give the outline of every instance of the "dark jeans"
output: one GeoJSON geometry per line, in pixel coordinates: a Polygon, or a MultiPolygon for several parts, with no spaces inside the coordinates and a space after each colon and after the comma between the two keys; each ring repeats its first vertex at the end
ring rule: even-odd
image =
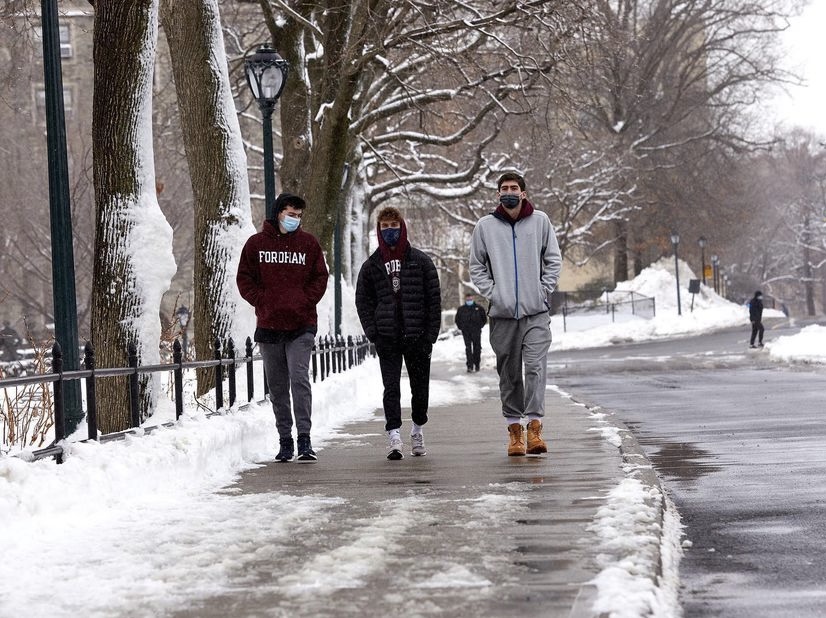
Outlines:
{"type": "Polygon", "coordinates": [[[761,321],[752,321],[752,329],[750,341],[750,345],[754,345],[756,337],[759,337],[758,340],[761,344],[763,340],[764,328],[761,321]]]}
{"type": "Polygon", "coordinates": [[[468,368],[474,367],[478,368],[480,363],[481,349],[481,330],[470,332],[462,331],[463,338],[465,344],[466,362],[468,368]]]}
{"type": "Polygon", "coordinates": [[[383,404],[386,422],[385,431],[401,428],[402,423],[401,416],[401,393],[400,386],[402,361],[406,367],[410,383],[411,393],[412,421],[420,426],[426,424],[429,398],[429,385],[432,344],[424,339],[397,341],[379,339],[376,343],[376,350],[378,354],[384,389],[383,404]]]}

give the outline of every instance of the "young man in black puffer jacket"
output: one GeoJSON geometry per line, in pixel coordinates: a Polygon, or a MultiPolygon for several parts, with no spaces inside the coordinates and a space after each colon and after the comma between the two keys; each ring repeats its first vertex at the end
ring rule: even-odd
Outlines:
{"type": "Polygon", "coordinates": [[[377,232],[379,247],[363,264],[358,276],[356,291],[356,307],[362,327],[368,339],[375,344],[380,364],[384,389],[383,402],[388,440],[387,458],[393,460],[402,459],[400,385],[402,360],[407,370],[411,386],[412,402],[411,455],[416,456],[426,455],[422,427],[427,421],[431,352],[439,334],[441,319],[441,300],[438,273],[432,261],[426,254],[410,245],[405,222],[397,209],[390,207],[380,211],[377,218],[377,232]]]}

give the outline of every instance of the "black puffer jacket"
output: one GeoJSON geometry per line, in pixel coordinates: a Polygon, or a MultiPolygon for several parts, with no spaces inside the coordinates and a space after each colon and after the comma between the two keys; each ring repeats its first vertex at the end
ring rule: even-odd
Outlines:
{"type": "Polygon", "coordinates": [[[358,314],[365,336],[374,343],[379,337],[395,339],[399,337],[410,338],[423,337],[433,344],[437,340],[441,322],[441,299],[438,273],[431,259],[420,250],[409,247],[402,262],[400,278],[400,305],[398,305],[379,250],[375,251],[363,264],[358,276],[355,301],[358,314]]]}
{"type": "Polygon", "coordinates": [[[475,303],[471,305],[461,305],[457,310],[455,317],[455,324],[460,331],[470,333],[481,331],[487,321],[486,314],[484,308],[475,303]]]}

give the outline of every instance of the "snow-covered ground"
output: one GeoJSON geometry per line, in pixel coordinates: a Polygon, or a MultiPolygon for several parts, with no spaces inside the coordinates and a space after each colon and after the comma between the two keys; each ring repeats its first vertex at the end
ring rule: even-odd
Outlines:
{"type": "MultiPolygon", "coordinates": [[[[64,465],[48,460],[29,462],[9,455],[0,459],[0,618],[23,615],[96,616],[128,615],[153,616],[160,598],[167,609],[185,605],[184,595],[201,596],[221,590],[249,553],[270,546],[269,539],[284,538],[313,517],[325,499],[280,495],[283,517],[271,518],[272,496],[230,496],[216,492],[243,471],[275,457],[274,422],[270,406],[256,404],[208,419],[193,401],[176,426],[106,444],[69,442],[64,465]],[[259,523],[264,520],[271,523],[263,530],[259,523]]],[[[686,335],[737,324],[748,330],[748,308],[729,303],[704,286],[690,311],[690,295],[683,293],[682,316],[677,315],[674,276],[664,259],[621,287],[656,298],[657,316],[649,320],[633,317],[587,328],[570,319],[565,334],[554,317],[554,350],[686,335]]],[[[376,359],[369,359],[364,365],[314,385],[314,444],[321,447],[354,420],[370,418],[382,399],[376,359]]],[[[611,493],[608,505],[593,524],[599,538],[609,539],[621,533],[625,539],[647,515],[639,487],[628,481],[611,493]]],[[[811,325],[796,335],[766,342],[772,359],[826,363],[826,328],[811,325]]],[[[608,595],[618,585],[638,601],[652,593],[649,585],[634,581],[634,566],[617,576],[619,565],[606,565],[599,581],[608,595]]],[[[431,392],[431,406],[474,400],[478,393],[434,379],[431,392]]],[[[463,345],[460,337],[447,337],[434,347],[434,361],[462,359],[463,345]]],[[[154,425],[174,417],[171,403],[151,420],[154,425]]],[[[495,360],[483,335],[483,365],[492,368],[495,360]]],[[[694,276],[685,266],[679,274],[682,282],[694,276]]],[[[678,535],[679,525],[672,521],[670,536],[678,535]]],[[[81,439],[86,431],[82,426],[76,435],[81,439]]],[[[766,310],[765,317],[783,314],[766,310]]]]}

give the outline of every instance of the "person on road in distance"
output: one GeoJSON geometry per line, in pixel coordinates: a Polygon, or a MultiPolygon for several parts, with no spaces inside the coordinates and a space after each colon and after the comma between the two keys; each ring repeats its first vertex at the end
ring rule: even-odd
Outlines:
{"type": "Polygon", "coordinates": [[[236,279],[241,296],[255,307],[257,325],[254,338],[260,349],[279,436],[279,451],[275,459],[280,462],[290,462],[296,453],[292,432],[294,412],[297,435],[297,461],[317,461],[311,442],[312,390],[309,375],[309,364],[317,328],[317,305],[325,293],[328,280],[328,271],[320,244],[314,236],[299,227],[306,204],[302,197],[282,192],[275,201],[273,210],[276,218],[264,221],[263,230],[249,238],[242,252],[236,279]]]}
{"type": "Polygon", "coordinates": [[[757,339],[759,348],[764,346],[763,342],[764,328],[762,324],[762,317],[763,309],[762,294],[760,290],[757,290],[752,298],[749,302],[749,317],[752,328],[750,340],[750,348],[755,348],[755,340],[757,339]]]}
{"type": "Polygon", "coordinates": [[[412,397],[411,455],[423,457],[426,453],[422,428],[427,422],[431,357],[432,347],[438,338],[441,322],[441,299],[438,273],[432,261],[426,254],[410,245],[404,219],[396,208],[388,207],[378,212],[377,223],[378,248],[363,264],[358,275],[355,298],[357,311],[365,335],[374,344],[378,355],[384,390],[383,403],[388,441],[387,458],[393,460],[403,459],[400,379],[403,361],[408,373],[412,397]]]}
{"type": "Polygon", "coordinates": [[[490,343],[495,353],[503,415],[508,423],[509,442],[507,451],[509,456],[546,453],[548,448],[542,437],[548,351],[551,342],[550,321],[550,298],[557,284],[561,269],[561,255],[555,233],[548,216],[535,208],[527,199],[525,180],[520,174],[511,172],[501,175],[497,184],[499,204],[494,212],[481,218],[477,223],[472,234],[469,264],[471,280],[482,295],[489,301],[490,343]],[[527,420],[527,445],[522,423],[527,420]]]}
{"type": "Polygon", "coordinates": [[[465,297],[465,303],[457,309],[455,316],[455,324],[462,333],[465,345],[467,372],[479,371],[481,351],[481,331],[487,320],[485,309],[474,302],[474,294],[468,293],[465,297]]]}

